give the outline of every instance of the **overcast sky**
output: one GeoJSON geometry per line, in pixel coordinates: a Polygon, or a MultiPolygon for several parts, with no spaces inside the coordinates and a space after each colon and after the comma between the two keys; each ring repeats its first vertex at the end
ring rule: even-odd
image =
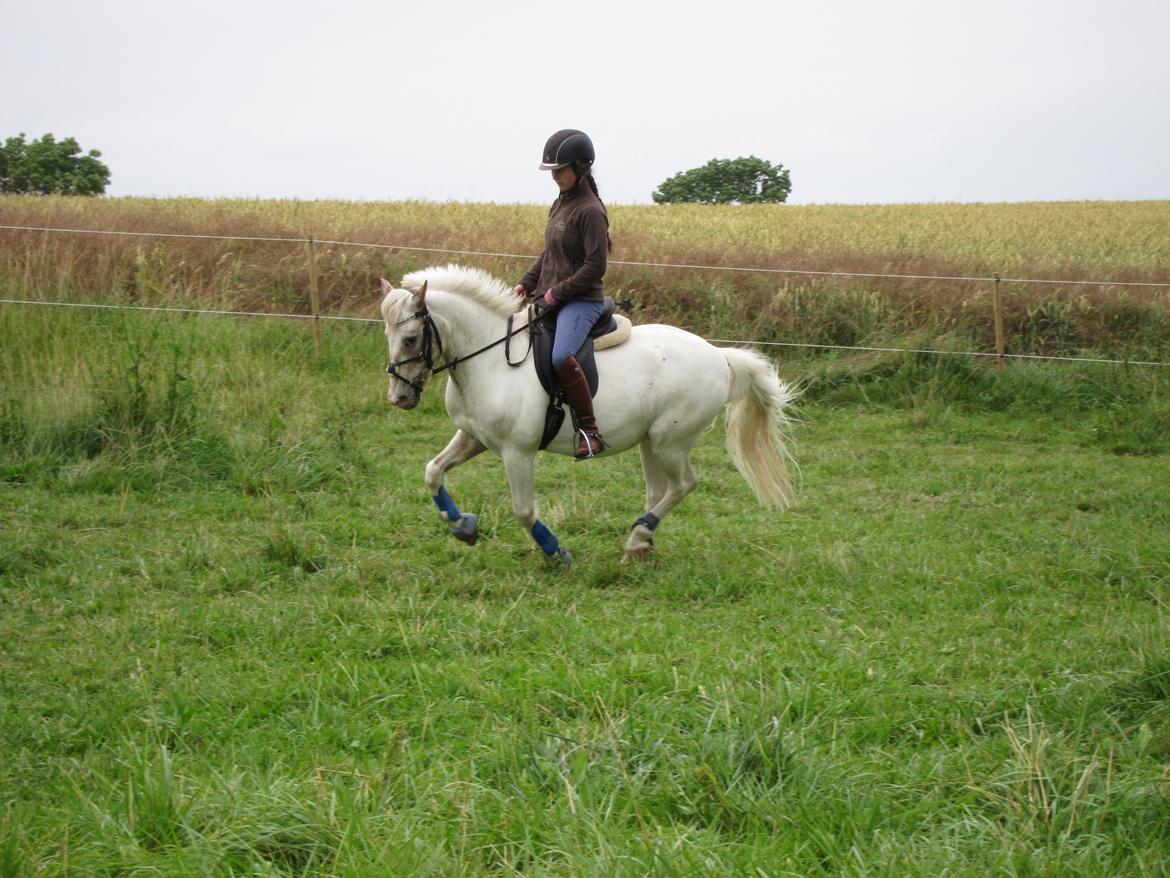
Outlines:
{"type": "Polygon", "coordinates": [[[113,174],[108,194],[548,202],[556,193],[548,174],[536,171],[545,137],[562,126],[584,129],[597,146],[596,177],[608,203],[645,203],[664,178],[712,159],[753,154],[791,169],[792,203],[989,201],[1170,198],[1170,0],[844,0],[672,2],[466,2],[462,0],[283,2],[0,0],[0,136],[75,136],[85,149],[98,148],[113,174]]]}

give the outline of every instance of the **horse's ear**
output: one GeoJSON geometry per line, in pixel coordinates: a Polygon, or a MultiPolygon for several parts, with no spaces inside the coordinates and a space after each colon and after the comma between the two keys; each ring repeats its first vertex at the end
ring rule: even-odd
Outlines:
{"type": "Polygon", "coordinates": [[[419,290],[413,294],[414,302],[415,305],[420,307],[424,305],[428,284],[426,280],[424,280],[419,290]]]}
{"type": "Polygon", "coordinates": [[[381,287],[383,294],[387,294],[394,289],[393,285],[387,280],[385,278],[381,278],[381,287]]]}

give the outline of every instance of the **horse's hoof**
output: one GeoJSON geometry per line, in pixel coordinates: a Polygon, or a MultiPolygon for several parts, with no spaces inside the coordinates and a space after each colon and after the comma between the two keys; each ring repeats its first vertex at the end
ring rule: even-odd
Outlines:
{"type": "Polygon", "coordinates": [[[554,553],[545,555],[546,561],[550,566],[566,570],[570,568],[573,560],[571,555],[568,550],[562,547],[559,547],[554,553]]]}
{"type": "Polygon", "coordinates": [[[624,554],[621,562],[623,566],[629,565],[632,561],[639,562],[646,560],[654,549],[653,543],[633,548],[627,548],[624,554]]]}
{"type": "Polygon", "coordinates": [[[455,523],[449,525],[452,534],[459,540],[469,545],[474,545],[478,539],[478,517],[474,514],[465,512],[461,516],[455,523]]]}
{"type": "Polygon", "coordinates": [[[625,550],[622,561],[622,565],[627,565],[632,561],[642,561],[654,550],[654,532],[640,522],[635,524],[625,545],[625,550]]]}

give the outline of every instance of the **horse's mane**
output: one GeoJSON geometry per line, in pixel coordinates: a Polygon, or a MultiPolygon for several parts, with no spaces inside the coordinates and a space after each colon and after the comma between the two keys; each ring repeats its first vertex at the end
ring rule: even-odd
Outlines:
{"type": "Polygon", "coordinates": [[[418,270],[403,276],[402,287],[412,292],[417,292],[426,280],[429,290],[440,291],[464,296],[492,310],[502,316],[510,315],[525,306],[525,301],[514,296],[510,287],[504,282],[485,271],[452,263],[445,266],[435,266],[418,270]]]}

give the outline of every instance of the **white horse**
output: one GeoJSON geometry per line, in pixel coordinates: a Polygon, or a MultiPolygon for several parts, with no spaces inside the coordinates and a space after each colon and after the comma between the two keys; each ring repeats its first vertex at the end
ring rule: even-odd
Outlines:
{"type": "MultiPolygon", "coordinates": [[[[425,466],[425,479],[441,517],[458,539],[473,545],[479,536],[476,515],[460,511],[443,485],[447,472],[489,448],[502,459],[511,491],[513,513],[551,562],[568,567],[572,557],[537,516],[534,493],[534,463],[543,431],[548,400],[530,360],[519,369],[506,363],[505,351],[510,349],[513,362],[528,350],[527,329],[518,329],[505,348],[509,316],[526,325],[525,305],[505,283],[479,270],[452,265],[407,274],[399,290],[383,279],[382,311],[389,350],[389,401],[403,409],[415,408],[432,373],[449,369],[445,408],[458,429],[446,447],[425,466]]],[[[628,342],[595,353],[600,382],[595,401],[595,416],[609,446],[603,457],[639,446],[646,487],[646,512],[637,520],[625,544],[623,563],[651,551],[655,527],[696,485],[689,457],[701,434],[727,405],[727,450],[762,505],[782,511],[795,501],[789,468],[793,461],[785,430],[793,397],[767,358],[747,350],[715,347],[687,331],[665,325],[634,326],[628,342]]],[[[568,419],[547,450],[569,456],[574,454],[575,437],[568,419]]]]}

